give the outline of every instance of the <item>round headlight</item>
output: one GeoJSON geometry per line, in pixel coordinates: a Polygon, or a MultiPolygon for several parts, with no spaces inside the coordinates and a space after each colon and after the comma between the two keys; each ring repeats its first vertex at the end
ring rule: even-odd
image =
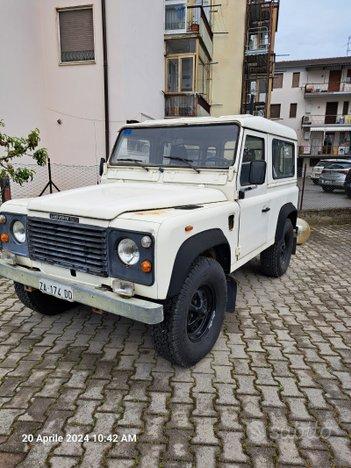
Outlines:
{"type": "Polygon", "coordinates": [[[152,242],[152,241],[151,237],[147,236],[143,236],[141,239],[141,244],[143,248],[149,248],[151,246],[152,242]]]}
{"type": "Polygon", "coordinates": [[[126,264],[127,265],[134,265],[139,261],[140,257],[140,252],[137,245],[132,239],[126,238],[119,242],[117,250],[118,251],[118,255],[122,262],[126,264]]]}
{"type": "Polygon", "coordinates": [[[20,243],[24,243],[26,240],[26,233],[24,224],[20,221],[19,222],[18,220],[14,222],[12,226],[12,232],[15,239],[20,243]]]}

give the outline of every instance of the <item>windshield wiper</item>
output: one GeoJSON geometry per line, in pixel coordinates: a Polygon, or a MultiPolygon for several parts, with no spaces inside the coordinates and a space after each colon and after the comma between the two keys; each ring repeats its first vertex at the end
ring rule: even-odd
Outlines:
{"type": "Polygon", "coordinates": [[[196,173],[200,173],[200,170],[195,167],[195,166],[191,164],[192,160],[189,160],[185,158],[172,156],[164,156],[164,159],[175,160],[175,161],[179,161],[184,163],[194,170],[196,173]]]}
{"type": "Polygon", "coordinates": [[[124,159],[119,159],[116,161],[118,164],[118,161],[132,162],[137,163],[137,165],[141,167],[148,172],[149,172],[149,168],[139,160],[137,159],[128,158],[124,159]]]}

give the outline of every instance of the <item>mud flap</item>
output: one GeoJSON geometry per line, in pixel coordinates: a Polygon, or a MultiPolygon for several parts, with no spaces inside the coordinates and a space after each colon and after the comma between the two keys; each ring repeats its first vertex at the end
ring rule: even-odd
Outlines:
{"type": "Polygon", "coordinates": [[[227,297],[226,312],[230,313],[234,313],[235,309],[237,292],[237,283],[233,277],[229,276],[226,277],[227,285],[227,297]]]}

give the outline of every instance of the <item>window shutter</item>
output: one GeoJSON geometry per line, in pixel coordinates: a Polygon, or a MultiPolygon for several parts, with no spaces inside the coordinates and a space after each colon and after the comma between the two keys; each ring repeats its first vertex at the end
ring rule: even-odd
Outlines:
{"type": "Polygon", "coordinates": [[[271,104],[270,109],[270,117],[271,119],[280,118],[281,106],[281,104],[271,104]]]}
{"type": "Polygon", "coordinates": [[[273,82],[273,89],[280,88],[282,88],[283,84],[283,73],[278,73],[274,75],[273,82]]]}
{"type": "Polygon", "coordinates": [[[300,72],[294,72],[292,78],[292,87],[299,87],[300,81],[300,72]]]}
{"type": "Polygon", "coordinates": [[[86,8],[82,9],[64,10],[59,11],[60,38],[61,50],[61,61],[64,62],[79,61],[94,60],[95,56],[94,51],[94,40],[93,17],[92,8],[86,8]]]}

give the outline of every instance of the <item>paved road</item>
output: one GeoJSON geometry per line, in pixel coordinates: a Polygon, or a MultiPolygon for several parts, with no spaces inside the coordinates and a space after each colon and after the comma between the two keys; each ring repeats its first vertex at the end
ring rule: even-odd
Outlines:
{"type": "MultiPolygon", "coordinates": [[[[344,191],[340,190],[337,190],[331,193],[325,193],[319,185],[314,185],[309,177],[306,177],[305,190],[303,202],[303,209],[320,209],[343,208],[351,208],[351,198],[347,197],[344,191]]],[[[302,182],[300,178],[298,182],[301,189],[302,182]]]]}
{"type": "Polygon", "coordinates": [[[56,318],[43,317],[23,307],[14,296],[12,286],[6,279],[0,282],[0,466],[51,467],[65,468],[78,465],[86,467],[173,466],[286,466],[350,466],[351,450],[348,436],[351,432],[351,339],[350,270],[351,226],[320,227],[307,245],[300,248],[287,275],[280,279],[269,279],[258,275],[255,261],[236,273],[240,286],[236,313],[227,316],[224,330],[213,352],[192,370],[176,369],[154,354],[147,327],[109,315],[97,316],[83,306],[56,318]],[[44,444],[40,442],[23,443],[24,434],[41,435],[67,435],[72,439],[44,444]],[[118,434],[119,444],[107,439],[102,442],[92,442],[93,434],[118,434]],[[122,437],[135,434],[138,442],[121,441],[122,437]],[[88,434],[91,440],[81,443],[74,438],[88,434]]]}

